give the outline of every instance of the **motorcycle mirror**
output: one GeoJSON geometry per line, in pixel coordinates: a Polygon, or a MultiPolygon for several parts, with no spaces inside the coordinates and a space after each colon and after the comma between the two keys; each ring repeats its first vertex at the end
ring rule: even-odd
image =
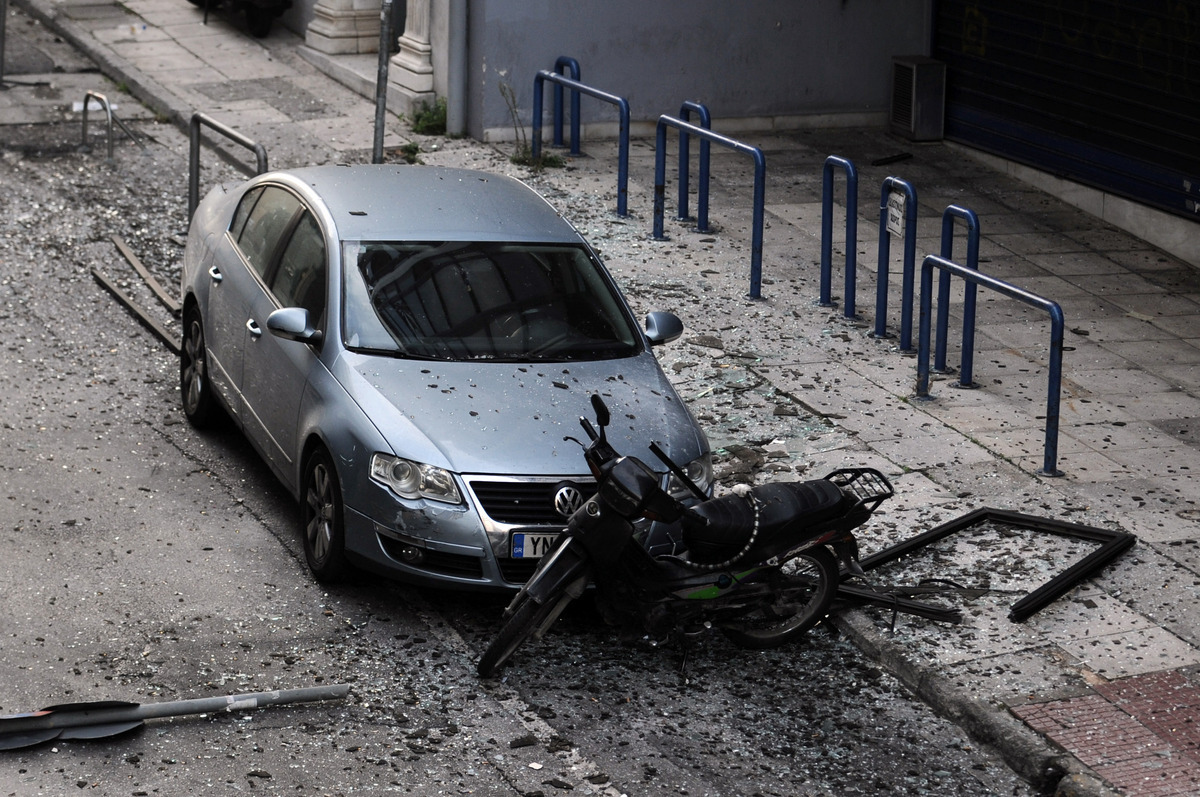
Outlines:
{"type": "Polygon", "coordinates": [[[610,422],[610,414],[606,405],[598,394],[592,394],[591,398],[591,402],[598,424],[601,428],[601,432],[610,422]]]}

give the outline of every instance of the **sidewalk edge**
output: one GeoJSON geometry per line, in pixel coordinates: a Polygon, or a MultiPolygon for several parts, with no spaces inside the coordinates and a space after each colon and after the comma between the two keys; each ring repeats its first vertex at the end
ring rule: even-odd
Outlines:
{"type": "Polygon", "coordinates": [[[1112,788],[1093,771],[1073,756],[1059,749],[1005,710],[984,703],[955,688],[934,672],[911,661],[904,647],[883,634],[863,610],[849,610],[831,618],[835,626],[842,632],[866,655],[874,660],[940,715],[952,721],[973,739],[994,749],[1012,770],[1041,789],[1061,797],[1121,797],[1121,792],[1112,788]]]}

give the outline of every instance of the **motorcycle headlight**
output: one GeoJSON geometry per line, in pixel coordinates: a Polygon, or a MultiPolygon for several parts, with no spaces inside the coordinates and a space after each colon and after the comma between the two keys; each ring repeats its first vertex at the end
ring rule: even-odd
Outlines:
{"type": "MultiPolygon", "coordinates": [[[[711,454],[707,453],[683,466],[684,473],[706,494],[711,495],[714,477],[711,454]]],[[[684,483],[674,475],[668,475],[667,492],[676,500],[695,499],[696,497],[684,483]]]]}
{"type": "Polygon", "coordinates": [[[381,453],[374,453],[371,460],[370,475],[373,480],[386,486],[402,498],[411,499],[423,498],[446,503],[462,503],[461,495],[450,472],[440,468],[381,453]]]}

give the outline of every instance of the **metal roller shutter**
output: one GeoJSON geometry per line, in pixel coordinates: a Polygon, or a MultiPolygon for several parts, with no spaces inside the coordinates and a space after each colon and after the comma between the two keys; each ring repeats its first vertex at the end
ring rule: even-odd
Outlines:
{"type": "Polygon", "coordinates": [[[1200,219],[1200,0],[936,0],[934,57],[947,63],[946,137],[1170,212],[1200,219]]]}

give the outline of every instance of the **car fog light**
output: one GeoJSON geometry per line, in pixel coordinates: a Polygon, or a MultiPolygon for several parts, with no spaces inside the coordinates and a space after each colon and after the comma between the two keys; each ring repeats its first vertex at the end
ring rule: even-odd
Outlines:
{"type": "Polygon", "coordinates": [[[402,561],[409,564],[418,564],[424,560],[424,552],[419,548],[409,545],[405,545],[400,548],[399,554],[402,561]]]}

